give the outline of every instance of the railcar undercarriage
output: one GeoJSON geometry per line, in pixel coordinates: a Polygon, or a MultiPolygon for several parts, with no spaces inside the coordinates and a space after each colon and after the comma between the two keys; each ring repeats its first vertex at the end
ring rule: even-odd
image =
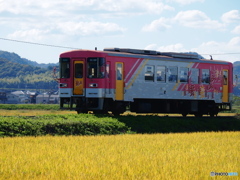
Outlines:
{"type": "Polygon", "coordinates": [[[110,110],[114,115],[118,115],[124,113],[127,109],[132,112],[139,113],[170,113],[181,114],[185,117],[189,114],[193,114],[197,117],[201,117],[205,114],[209,115],[212,117],[216,116],[221,111],[227,110],[231,110],[231,103],[216,103],[211,100],[180,100],[158,99],[136,99],[132,102],[119,101],[115,101],[109,98],[95,98],[75,97],[70,98],[61,98],[60,103],[60,109],[66,109],[75,110],[79,113],[88,113],[88,111],[92,111],[96,114],[107,114],[110,110]]]}

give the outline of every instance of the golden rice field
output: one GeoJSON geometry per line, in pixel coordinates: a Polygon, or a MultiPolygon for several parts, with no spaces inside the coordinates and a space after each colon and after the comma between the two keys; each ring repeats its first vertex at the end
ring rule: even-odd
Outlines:
{"type": "Polygon", "coordinates": [[[205,133],[185,133],[140,135],[142,134],[124,135],[100,136],[58,136],[2,138],[0,140],[0,179],[15,179],[19,180],[34,179],[64,180],[66,179],[103,180],[107,179],[120,180],[126,180],[130,179],[137,180],[149,180],[200,179],[240,179],[240,176],[230,177],[211,177],[209,172],[238,172],[240,175],[240,132],[207,132],[205,133]]]}
{"type": "Polygon", "coordinates": [[[75,111],[67,111],[51,110],[10,110],[0,109],[0,116],[34,116],[50,114],[77,114],[77,112],[75,111]]]}

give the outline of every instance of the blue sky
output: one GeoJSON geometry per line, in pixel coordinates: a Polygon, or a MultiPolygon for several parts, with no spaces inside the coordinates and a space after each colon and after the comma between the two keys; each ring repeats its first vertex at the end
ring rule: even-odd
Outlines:
{"type": "MultiPolygon", "coordinates": [[[[148,49],[162,51],[185,52],[192,51],[200,53],[206,58],[212,55],[213,59],[226,60],[231,62],[240,61],[240,0],[234,0],[144,0],[81,0],[43,0],[39,1],[33,0],[0,0],[0,38],[10,39],[45,44],[83,49],[94,49],[96,46],[100,51],[106,47],[114,47],[144,49],[148,49]]],[[[72,49],[43,46],[39,46],[30,44],[8,41],[0,39],[0,50],[18,53],[22,57],[40,63],[54,63],[58,62],[59,54],[72,49]]]]}

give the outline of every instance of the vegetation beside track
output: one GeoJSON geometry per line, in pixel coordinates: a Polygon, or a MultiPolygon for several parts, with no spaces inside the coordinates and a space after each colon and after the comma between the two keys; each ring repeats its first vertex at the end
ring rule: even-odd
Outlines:
{"type": "Polygon", "coordinates": [[[0,137],[12,136],[32,136],[55,135],[96,135],[109,134],[107,135],[115,134],[119,134],[126,133],[130,132],[130,128],[127,127],[124,123],[120,122],[115,119],[108,117],[97,118],[93,115],[87,114],[82,114],[81,116],[77,115],[46,115],[30,117],[28,116],[20,116],[0,117],[0,137]]]}
{"type": "Polygon", "coordinates": [[[27,110],[59,110],[59,105],[57,104],[0,104],[0,109],[13,110],[24,110],[22,109],[27,110]]]}
{"type": "Polygon", "coordinates": [[[126,124],[126,126],[130,127],[132,131],[139,133],[170,133],[175,132],[173,133],[180,132],[201,132],[210,131],[208,132],[215,131],[240,131],[240,116],[236,115],[235,117],[204,117],[200,118],[192,117],[170,117],[148,116],[120,116],[119,115],[118,120],[126,124]]]}
{"type": "Polygon", "coordinates": [[[9,117],[0,116],[0,136],[32,136],[55,135],[93,135],[134,133],[169,133],[186,132],[225,131],[240,131],[240,116],[230,117],[216,117],[212,118],[208,117],[199,118],[191,117],[174,117],[146,116],[131,116],[133,115],[121,116],[98,115],[90,114],[69,114],[67,115],[51,115],[29,116],[7,116],[9,117]]]}
{"type": "MultiPolygon", "coordinates": [[[[90,135],[136,133],[161,133],[182,132],[229,131],[240,131],[240,115],[238,114],[233,117],[216,117],[212,118],[208,117],[199,118],[191,117],[168,117],[153,115],[131,115],[126,113],[120,116],[85,114],[77,114],[72,111],[63,111],[59,110],[59,105],[39,104],[0,104],[1,113],[0,120],[0,137],[12,136],[32,136],[55,135],[90,135]]],[[[236,108],[232,111],[238,112],[240,108],[236,108]]]]}

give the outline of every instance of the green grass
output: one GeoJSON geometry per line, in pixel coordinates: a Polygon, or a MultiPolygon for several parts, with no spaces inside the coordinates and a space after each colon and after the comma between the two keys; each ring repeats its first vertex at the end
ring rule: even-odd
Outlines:
{"type": "Polygon", "coordinates": [[[10,137],[17,136],[32,136],[53,135],[89,135],[112,134],[116,134],[127,133],[131,129],[127,127],[124,123],[120,122],[115,119],[109,117],[97,118],[93,115],[87,114],[82,114],[81,116],[77,115],[45,115],[32,117],[26,116],[18,116],[4,117],[0,117],[0,136],[12,136],[10,137]]]}
{"type": "Polygon", "coordinates": [[[57,104],[0,104],[0,109],[13,110],[21,110],[25,109],[30,110],[59,110],[59,105],[57,104]]]}

